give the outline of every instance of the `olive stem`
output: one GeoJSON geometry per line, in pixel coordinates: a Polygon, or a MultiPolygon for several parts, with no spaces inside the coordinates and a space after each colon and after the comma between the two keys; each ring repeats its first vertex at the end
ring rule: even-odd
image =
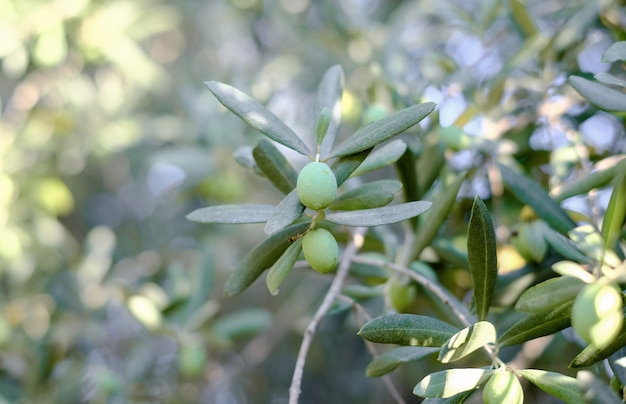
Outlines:
{"type": "Polygon", "coordinates": [[[301,390],[301,383],[307,355],[318,326],[336,299],[340,292],[344,281],[348,274],[351,263],[354,258],[356,253],[361,247],[363,243],[363,236],[366,230],[365,228],[356,228],[353,232],[351,241],[346,247],[340,261],[338,269],[329,289],[311,321],[308,325],[305,331],[298,355],[289,392],[289,404],[297,404],[301,390]]]}

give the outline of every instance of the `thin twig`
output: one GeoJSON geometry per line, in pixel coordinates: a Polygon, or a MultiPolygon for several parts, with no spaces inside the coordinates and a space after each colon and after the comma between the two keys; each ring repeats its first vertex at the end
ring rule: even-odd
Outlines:
{"type": "Polygon", "coordinates": [[[296,363],[289,392],[289,404],[297,404],[301,390],[301,384],[304,366],[306,362],[306,358],[312,341],[319,324],[334,302],[341,290],[344,281],[347,275],[352,261],[356,253],[363,244],[363,236],[365,232],[365,228],[356,228],[353,233],[351,241],[346,247],[343,254],[336,274],[330,287],[317,311],[305,330],[304,336],[301,344],[296,363]]]}

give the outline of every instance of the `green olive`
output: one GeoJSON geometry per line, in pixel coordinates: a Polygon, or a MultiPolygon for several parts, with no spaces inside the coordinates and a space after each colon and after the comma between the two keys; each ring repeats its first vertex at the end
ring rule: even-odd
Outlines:
{"type": "Polygon", "coordinates": [[[416,288],[412,284],[403,282],[395,278],[391,278],[387,284],[389,301],[394,309],[399,313],[406,313],[416,297],[416,288]]]}
{"type": "Polygon", "coordinates": [[[335,200],[337,193],[337,181],[334,174],[328,165],[320,162],[310,162],[302,169],[297,179],[296,189],[300,200],[305,206],[311,209],[318,210],[323,209],[330,205],[335,200]]]}
{"type": "Polygon", "coordinates": [[[206,365],[207,359],[207,355],[203,346],[199,344],[190,344],[188,345],[182,345],[178,354],[178,365],[180,373],[186,376],[193,377],[201,375],[206,365]]]}
{"type": "Polygon", "coordinates": [[[339,252],[338,245],[333,235],[328,230],[320,228],[308,232],[303,238],[302,243],[302,247],[305,259],[313,269],[323,274],[331,271],[337,266],[339,252]]]}
{"type": "Polygon", "coordinates": [[[595,283],[586,286],[580,291],[575,300],[573,306],[571,323],[576,332],[587,342],[600,349],[610,344],[619,333],[623,322],[622,299],[621,294],[615,285],[606,285],[595,283]]]}
{"type": "Polygon", "coordinates": [[[484,387],[483,392],[483,400],[485,404],[500,404],[504,403],[509,404],[522,404],[524,395],[522,387],[519,381],[515,375],[509,371],[505,370],[501,370],[494,373],[484,387]]]}

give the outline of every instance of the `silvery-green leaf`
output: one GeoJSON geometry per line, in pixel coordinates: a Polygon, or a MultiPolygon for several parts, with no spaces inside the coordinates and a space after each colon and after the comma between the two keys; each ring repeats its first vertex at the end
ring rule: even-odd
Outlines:
{"type": "Polygon", "coordinates": [[[577,76],[570,76],[568,80],[571,86],[575,89],[584,97],[599,108],[609,111],[626,111],[626,94],[622,92],[577,76]]]}
{"type": "Polygon", "coordinates": [[[276,206],[265,204],[239,204],[237,205],[222,205],[212,206],[198,209],[185,216],[188,220],[200,223],[216,223],[231,224],[254,223],[262,223],[267,222],[276,206]]]}
{"type": "Polygon", "coordinates": [[[294,189],[286,195],[283,199],[273,210],[264,228],[265,234],[272,234],[292,223],[301,216],[305,209],[305,207],[300,200],[296,189],[294,189]]]}
{"type": "Polygon", "coordinates": [[[269,291],[272,295],[276,295],[278,292],[278,288],[282,283],[292,269],[299,256],[302,249],[302,238],[299,238],[291,244],[283,254],[272,266],[268,272],[266,279],[266,283],[269,291]]]}
{"type": "Polygon", "coordinates": [[[377,317],[367,322],[357,334],[369,341],[380,343],[430,347],[439,347],[445,343],[448,339],[458,331],[458,328],[435,318],[421,315],[409,314],[393,314],[377,317]]]}
{"type": "Polygon", "coordinates": [[[402,183],[395,180],[381,180],[368,183],[348,191],[338,196],[328,208],[332,210],[353,210],[377,208],[388,204],[394,199],[394,195],[402,189],[402,183]]]}
{"type": "Polygon", "coordinates": [[[353,177],[384,167],[394,163],[403,155],[407,147],[406,143],[400,139],[396,139],[376,149],[371,153],[368,156],[355,171],[350,175],[353,177]]]}
{"type": "Polygon", "coordinates": [[[416,201],[378,208],[338,212],[328,214],[325,219],[330,222],[343,225],[358,227],[362,226],[367,227],[396,223],[419,215],[430,208],[431,203],[427,201],[416,201]]]}
{"type": "Polygon", "coordinates": [[[269,140],[262,138],[253,150],[253,156],[256,163],[260,169],[275,187],[286,195],[295,188],[298,174],[291,164],[287,159],[269,140]]]}
{"type": "Polygon", "coordinates": [[[325,73],[319,85],[316,99],[315,110],[316,117],[320,115],[322,110],[326,107],[331,111],[331,119],[320,148],[322,157],[324,158],[329,155],[336,138],[342,114],[342,100],[344,76],[342,66],[336,65],[329,68],[325,73]]]}
{"type": "Polygon", "coordinates": [[[602,63],[611,63],[617,61],[626,61],[626,41],[621,41],[613,43],[603,54],[602,59],[602,63]]]}

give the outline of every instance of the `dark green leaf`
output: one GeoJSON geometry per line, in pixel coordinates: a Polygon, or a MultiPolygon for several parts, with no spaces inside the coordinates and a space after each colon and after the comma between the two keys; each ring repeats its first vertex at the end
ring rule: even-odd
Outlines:
{"type": "Polygon", "coordinates": [[[548,309],[538,313],[533,313],[528,315],[510,327],[499,339],[499,346],[508,346],[518,344],[540,337],[558,332],[570,326],[572,308],[574,300],[573,299],[554,308],[548,309]]]}
{"type": "Polygon", "coordinates": [[[626,94],[608,87],[577,76],[570,76],[568,81],[571,86],[590,102],[599,108],[609,111],[626,111],[626,94]]]}
{"type": "Polygon", "coordinates": [[[486,345],[495,344],[496,340],[496,330],[492,323],[485,321],[480,321],[460,331],[451,337],[442,347],[437,359],[443,363],[454,362],[470,354],[486,345]]]}
{"type": "Polygon", "coordinates": [[[621,41],[612,44],[603,54],[601,62],[605,63],[612,63],[616,61],[626,61],[626,41],[621,41]]]}
{"type": "Polygon", "coordinates": [[[339,158],[333,164],[331,168],[337,180],[337,185],[339,186],[345,182],[350,176],[360,165],[364,161],[371,151],[371,148],[362,152],[355,154],[339,158]]]}
{"type": "Polygon", "coordinates": [[[485,320],[489,310],[497,277],[497,258],[495,232],[491,218],[487,208],[481,199],[477,197],[474,200],[468,231],[467,248],[471,275],[474,288],[474,302],[478,319],[485,320]]]}
{"type": "Polygon", "coordinates": [[[358,333],[361,337],[372,342],[403,345],[431,347],[439,347],[445,343],[448,339],[458,331],[458,328],[435,318],[420,315],[410,314],[392,314],[378,317],[367,322],[358,333]]]}
{"type": "Polygon", "coordinates": [[[250,169],[263,176],[263,174],[254,159],[253,152],[253,148],[247,145],[243,146],[237,148],[234,153],[233,156],[236,162],[245,168],[250,169]]]}
{"type": "Polygon", "coordinates": [[[322,157],[328,156],[336,138],[342,114],[342,100],[344,75],[341,66],[335,65],[328,69],[324,75],[319,85],[316,99],[315,112],[316,116],[320,115],[324,107],[328,108],[331,112],[331,120],[327,131],[321,146],[321,153],[322,157]]]}
{"type": "Polygon", "coordinates": [[[322,142],[327,133],[331,120],[331,111],[328,107],[324,107],[320,113],[318,119],[316,127],[316,135],[317,145],[321,145],[322,142]]]}
{"type": "Polygon", "coordinates": [[[520,374],[526,379],[544,391],[561,400],[568,404],[583,404],[584,401],[579,391],[576,379],[559,373],[534,369],[517,369],[516,372],[520,374]]]}
{"type": "Polygon", "coordinates": [[[269,292],[273,295],[278,294],[278,288],[282,283],[292,269],[299,256],[302,249],[302,238],[298,238],[295,242],[292,243],[278,260],[274,264],[269,270],[266,278],[266,282],[269,292]]]}
{"type": "Polygon", "coordinates": [[[431,203],[426,201],[415,201],[394,205],[371,209],[348,211],[332,213],[326,216],[326,220],[333,223],[349,226],[353,226],[357,227],[362,226],[370,227],[399,222],[419,215],[430,208],[431,203]]]}
{"type": "Polygon", "coordinates": [[[440,348],[430,347],[403,346],[389,350],[373,360],[366,368],[366,375],[369,377],[379,377],[391,372],[397,368],[400,364],[418,360],[432,353],[437,352],[440,348]]]}
{"type": "Polygon", "coordinates": [[[272,234],[288,225],[301,216],[305,209],[305,206],[300,201],[296,189],[294,189],[285,196],[278,206],[275,207],[267,221],[264,230],[267,234],[272,234]]]}
{"type": "Polygon", "coordinates": [[[339,195],[329,207],[331,210],[352,210],[376,208],[387,205],[394,199],[394,195],[402,189],[402,183],[395,180],[381,180],[365,184],[339,195]]]}
{"type": "Polygon", "coordinates": [[[387,166],[396,162],[404,153],[407,147],[406,143],[400,139],[396,139],[374,150],[351,175],[353,177],[387,166]]]}
{"type": "Polygon", "coordinates": [[[604,248],[612,250],[614,247],[623,225],[626,218],[626,161],[622,161],[616,166],[619,167],[613,186],[613,190],[602,224],[602,235],[605,241],[604,248]]]}
{"type": "Polygon", "coordinates": [[[565,276],[561,276],[544,281],[526,290],[520,297],[515,306],[516,310],[526,313],[538,313],[558,306],[575,298],[586,283],[575,277],[565,276]]]}
{"type": "Polygon", "coordinates": [[[462,392],[452,396],[444,398],[425,398],[422,402],[422,404],[461,404],[465,402],[477,389],[473,389],[468,391],[462,392]]]}
{"type": "Polygon", "coordinates": [[[245,309],[237,311],[232,314],[221,318],[214,323],[213,328],[214,332],[223,338],[231,339],[249,336],[256,334],[268,328],[271,323],[272,317],[270,312],[264,309],[245,309]]]}
{"type": "Polygon", "coordinates": [[[448,218],[450,212],[456,200],[457,195],[461,186],[467,175],[467,171],[458,176],[455,180],[439,193],[433,202],[433,206],[430,210],[419,223],[412,249],[413,254],[412,259],[418,258],[424,248],[430,245],[437,234],[441,226],[448,218]]]}
{"type": "Polygon", "coordinates": [[[452,397],[462,392],[473,390],[485,383],[494,372],[492,369],[470,368],[460,368],[458,369],[451,369],[432,373],[423,378],[414,388],[413,394],[423,397],[442,398],[452,397]]]}
{"type": "Polygon", "coordinates": [[[500,169],[504,183],[518,200],[530,206],[537,214],[542,219],[556,230],[562,233],[566,233],[577,225],[575,223],[548,194],[539,184],[517,173],[508,167],[500,164],[500,169]]]}
{"type": "Polygon", "coordinates": [[[431,145],[426,146],[417,159],[417,172],[418,194],[422,195],[428,191],[438,177],[442,168],[446,165],[445,148],[441,143],[436,143],[431,145]]]}
{"type": "Polygon", "coordinates": [[[436,106],[436,104],[429,102],[412,106],[387,116],[377,121],[371,123],[363,127],[358,130],[335,149],[332,153],[332,157],[339,157],[354,154],[371,148],[405,131],[422,120],[432,112],[436,106]]]}
{"type": "Polygon", "coordinates": [[[311,224],[306,222],[292,225],[281,230],[271,236],[259,244],[252,250],[240,261],[235,270],[230,276],[224,287],[225,295],[230,296],[239,294],[252,284],[261,274],[265,270],[275,263],[289,246],[292,243],[291,238],[305,231],[311,224]]]}
{"type": "Polygon", "coordinates": [[[218,100],[222,104],[250,126],[260,131],[271,139],[304,155],[310,156],[311,152],[301,139],[282,121],[257,101],[235,88],[225,84],[214,81],[206,82],[209,89],[218,100]]]}
{"type": "Polygon", "coordinates": [[[624,322],[620,331],[616,338],[607,346],[601,349],[598,348],[592,345],[589,345],[573,359],[569,366],[573,368],[587,367],[607,358],[615,352],[616,352],[626,345],[626,322],[624,322]]]}
{"type": "Polygon", "coordinates": [[[254,223],[262,223],[267,221],[270,217],[276,206],[264,204],[241,204],[239,205],[222,205],[212,206],[198,209],[185,216],[188,220],[200,223],[216,223],[231,224],[254,223]]]}
{"type": "Polygon", "coordinates": [[[597,377],[591,371],[578,371],[577,378],[578,387],[583,396],[580,402],[583,402],[589,404],[623,404],[623,401],[612,391],[610,387],[597,377]]]}
{"type": "Polygon", "coordinates": [[[261,170],[277,189],[286,194],[295,188],[298,175],[296,171],[287,159],[269,140],[262,138],[253,150],[253,155],[256,163],[261,170]]]}

